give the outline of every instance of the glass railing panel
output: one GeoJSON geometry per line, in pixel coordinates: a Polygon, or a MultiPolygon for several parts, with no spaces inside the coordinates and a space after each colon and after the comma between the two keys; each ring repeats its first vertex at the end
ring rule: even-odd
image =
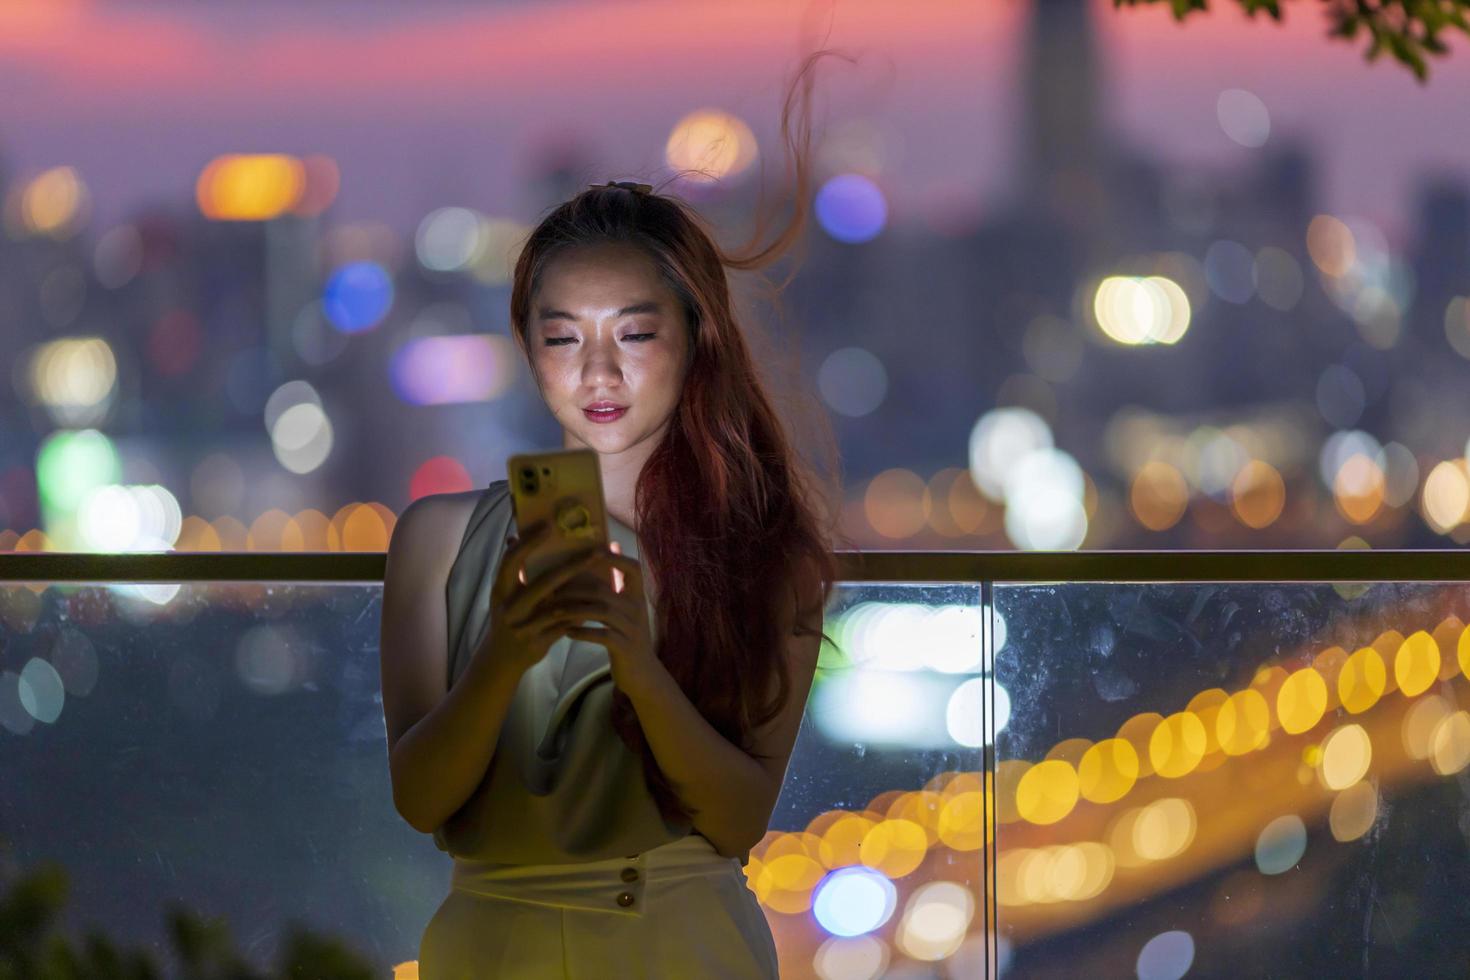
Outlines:
{"type": "Polygon", "coordinates": [[[999,584],[995,586],[996,758],[998,957],[1002,975],[1021,977],[1132,976],[1462,976],[1467,968],[1465,882],[1470,881],[1470,680],[1470,588],[1463,583],[1223,584],[999,584]]]}
{"type": "Polygon", "coordinates": [[[837,586],[823,627],[837,646],[825,644],[770,832],[753,852],[746,874],[765,910],[780,952],[783,977],[976,977],[985,975],[983,884],[983,631],[979,583],[935,585],[862,583],[837,586]]]}
{"type": "Polygon", "coordinates": [[[0,794],[0,831],[13,861],[24,867],[53,860],[69,872],[68,923],[91,923],[127,948],[143,948],[161,965],[171,962],[165,908],[174,902],[199,915],[223,918],[240,953],[259,970],[275,965],[286,925],[292,920],[345,941],[387,978],[395,964],[414,959],[423,926],[447,888],[448,868],[440,851],[398,817],[391,799],[378,661],[381,586],[224,583],[151,584],[0,586],[0,726],[6,790],[0,794]]]}
{"type": "MultiPolygon", "coordinates": [[[[422,930],[448,890],[449,858],[400,819],[392,805],[379,681],[380,584],[205,583],[0,585],[0,714],[7,792],[0,794],[0,837],[17,866],[54,860],[71,875],[66,916],[170,963],[165,909],[173,902],[226,923],[243,956],[260,970],[274,964],[292,921],[342,940],[384,976],[415,959],[422,930]]],[[[824,626],[837,645],[825,647],[773,820],[745,870],[778,942],[784,976],[982,976],[982,629],[979,584],[838,586],[824,626]]]]}

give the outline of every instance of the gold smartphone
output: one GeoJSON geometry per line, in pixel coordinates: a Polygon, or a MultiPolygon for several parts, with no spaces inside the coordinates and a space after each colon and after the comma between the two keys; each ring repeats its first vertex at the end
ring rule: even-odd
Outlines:
{"type": "Polygon", "coordinates": [[[543,572],[561,564],[571,556],[596,548],[607,549],[609,540],[605,506],[596,451],[583,448],[513,454],[506,462],[516,528],[522,530],[544,519],[553,532],[527,558],[525,569],[527,583],[533,581],[543,572]]]}

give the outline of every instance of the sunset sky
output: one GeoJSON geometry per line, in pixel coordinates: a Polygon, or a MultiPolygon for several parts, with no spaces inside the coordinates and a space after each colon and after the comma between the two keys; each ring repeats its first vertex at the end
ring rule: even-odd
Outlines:
{"type": "MultiPolygon", "coordinates": [[[[201,166],[226,152],[327,153],[342,166],[337,220],[379,219],[408,230],[432,207],[457,203],[524,218],[535,209],[518,198],[534,147],[575,132],[611,175],[657,173],[664,140],[676,119],[698,106],[718,106],[746,119],[771,154],[784,76],[794,65],[804,24],[833,22],[828,44],[857,55],[857,65],[828,61],[818,79],[818,126],[868,114],[888,140],[891,170],[884,181],[897,217],[952,194],[969,197],[982,212],[999,199],[1010,178],[1024,3],[1016,0],[893,3],[845,0],[829,5],[773,0],[627,0],[495,3],[429,2],[125,2],[121,0],[0,0],[0,160],[19,177],[62,163],[77,167],[94,195],[94,227],[105,228],[148,200],[188,201],[201,166]]],[[[1470,181],[1470,127],[1463,126],[1463,93],[1470,90],[1470,38],[1450,36],[1451,55],[1433,61],[1427,87],[1385,55],[1371,65],[1362,60],[1363,41],[1329,40],[1321,2],[1287,0],[1285,24],[1247,18],[1234,1],[1214,0],[1212,11],[1176,24],[1163,5],[1114,11],[1113,0],[1093,0],[1109,120],[1122,137],[1165,159],[1231,171],[1256,153],[1228,140],[1216,118],[1215,101],[1224,88],[1245,88],[1263,99],[1271,114],[1272,139],[1299,133],[1315,146],[1325,207],[1373,218],[1397,244],[1411,226],[1414,183],[1429,172],[1448,171],[1470,181]]]]}

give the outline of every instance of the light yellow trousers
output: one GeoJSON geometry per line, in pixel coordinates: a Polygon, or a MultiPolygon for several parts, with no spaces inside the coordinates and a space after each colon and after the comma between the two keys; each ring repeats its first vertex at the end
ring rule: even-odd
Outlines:
{"type": "Polygon", "coordinates": [[[451,876],[451,890],[429,922],[419,944],[420,980],[653,980],[690,977],[711,980],[778,980],[777,953],[769,926],[736,858],[721,857],[706,838],[692,834],[632,857],[560,865],[487,865],[456,858],[451,876]]]}

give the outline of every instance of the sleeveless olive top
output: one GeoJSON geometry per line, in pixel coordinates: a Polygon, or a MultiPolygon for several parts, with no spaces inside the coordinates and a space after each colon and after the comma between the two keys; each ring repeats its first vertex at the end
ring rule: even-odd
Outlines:
{"type": "MultiPolygon", "coordinates": [[[[433,835],[437,847],[465,860],[510,864],[562,864],[631,856],[694,833],[691,823],[666,824],[645,784],[642,759],[634,755],[611,726],[612,675],[605,646],[562,636],[550,646],[546,655],[521,676],[484,778],[468,799],[433,835]]],[[[486,486],[475,505],[446,583],[449,665],[447,689],[457,682],[489,628],[489,595],[509,536],[517,533],[507,479],[486,486]]],[[[627,556],[638,558],[637,538],[633,530],[609,515],[609,533],[627,556]]],[[[657,635],[652,600],[648,600],[651,637],[657,635]]]]}

